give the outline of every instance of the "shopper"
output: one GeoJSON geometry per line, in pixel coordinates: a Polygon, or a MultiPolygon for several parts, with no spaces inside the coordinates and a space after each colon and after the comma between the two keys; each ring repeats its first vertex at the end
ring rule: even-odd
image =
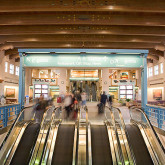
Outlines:
{"type": "Polygon", "coordinates": [[[108,101],[110,109],[112,105],[112,97],[113,96],[109,95],[109,99],[108,100],[110,101],[108,101]]]}
{"type": "Polygon", "coordinates": [[[48,107],[47,101],[45,101],[43,96],[41,94],[40,99],[39,97],[37,104],[36,102],[35,111],[35,119],[37,123],[41,123],[43,116],[43,115],[46,110],[47,105],[48,107]]]}
{"type": "Polygon", "coordinates": [[[101,103],[97,105],[98,107],[98,111],[99,113],[103,113],[104,111],[107,100],[107,95],[105,94],[105,90],[101,96],[100,102],[101,103]]]}
{"type": "Polygon", "coordinates": [[[101,102],[105,107],[107,99],[107,94],[106,96],[105,91],[103,91],[103,94],[101,96],[101,102]]]}
{"type": "Polygon", "coordinates": [[[67,118],[69,118],[71,110],[72,103],[73,99],[72,101],[72,96],[70,95],[66,95],[64,99],[64,104],[67,116],[67,118]]]}
{"type": "Polygon", "coordinates": [[[84,91],[81,95],[82,105],[81,103],[82,107],[82,108],[86,106],[86,104],[87,96],[85,92],[84,91]]]}

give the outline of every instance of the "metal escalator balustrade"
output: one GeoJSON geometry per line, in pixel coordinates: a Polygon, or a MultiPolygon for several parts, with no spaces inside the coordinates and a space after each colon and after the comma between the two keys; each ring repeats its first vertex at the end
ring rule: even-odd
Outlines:
{"type": "MultiPolygon", "coordinates": [[[[128,137],[126,131],[124,121],[121,114],[120,110],[114,107],[108,108],[110,107],[106,107],[105,116],[106,114],[107,121],[111,122],[111,125],[113,125],[113,133],[110,134],[113,135],[115,142],[117,141],[117,147],[116,144],[114,145],[116,154],[118,159],[117,162],[119,162],[123,164],[136,164],[136,163],[133,151],[128,141],[128,137]],[[111,119],[110,117],[111,115],[111,119]],[[114,133],[115,131],[115,135],[114,133]],[[116,152],[117,151],[119,152],[116,152]]],[[[111,136],[110,139],[111,141],[111,136]]]]}
{"type": "Polygon", "coordinates": [[[151,154],[152,159],[155,164],[165,164],[165,150],[159,139],[159,138],[154,129],[147,116],[143,110],[139,108],[135,107],[131,107],[130,112],[131,121],[137,124],[142,133],[144,140],[145,138],[145,142],[147,141],[146,145],[149,146],[150,156],[151,154]]]}
{"type": "MultiPolygon", "coordinates": [[[[124,144],[127,156],[128,156],[128,163],[132,165],[135,164],[136,164],[136,160],[131,144],[129,142],[129,138],[126,128],[124,120],[121,112],[120,109],[112,106],[110,109],[110,111],[111,109],[114,115],[115,121],[115,122],[118,128],[120,129],[122,138],[124,140],[121,140],[124,144]]],[[[126,160],[125,163],[127,162],[126,160]]]]}
{"type": "Polygon", "coordinates": [[[54,146],[52,146],[51,155],[50,159],[48,164],[55,165],[77,165],[78,163],[78,153],[79,135],[79,123],[80,111],[78,111],[78,115],[75,123],[74,125],[72,120],[72,122],[64,122],[59,123],[56,140],[54,146]]]}
{"type": "MultiPolygon", "coordinates": [[[[114,117],[112,112],[108,110],[109,111],[105,112],[105,119],[106,119],[105,123],[100,125],[96,124],[90,124],[89,120],[88,122],[88,117],[86,120],[87,124],[86,128],[87,132],[87,164],[90,165],[98,165],[102,164],[107,165],[112,165],[122,164],[124,165],[124,161],[122,155],[121,149],[119,145],[119,141],[117,133],[117,130],[115,126],[114,117]]],[[[86,108],[86,116],[88,116],[88,108],[86,108]]]]}
{"type": "Polygon", "coordinates": [[[49,108],[45,113],[44,113],[40,127],[40,130],[35,144],[29,164],[32,165],[36,164],[40,164],[42,156],[43,156],[43,153],[46,141],[50,128],[51,116],[52,116],[51,114],[53,113],[54,107],[49,108]]]}
{"type": "Polygon", "coordinates": [[[16,119],[13,123],[5,138],[2,143],[0,147],[0,164],[4,164],[7,159],[7,162],[10,162],[8,158],[10,157],[11,158],[13,157],[14,151],[15,151],[22,136],[24,132],[26,127],[28,126],[29,122],[29,120],[24,121],[24,115],[25,117],[24,113],[27,109],[28,112],[33,106],[28,107],[24,108],[23,108],[19,114],[18,115],[16,119]]]}

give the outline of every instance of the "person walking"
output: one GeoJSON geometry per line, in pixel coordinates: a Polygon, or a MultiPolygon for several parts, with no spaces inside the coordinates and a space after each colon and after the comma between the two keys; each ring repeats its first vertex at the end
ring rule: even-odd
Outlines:
{"type": "Polygon", "coordinates": [[[107,100],[107,94],[106,96],[105,92],[104,90],[102,96],[101,94],[100,104],[98,104],[98,107],[99,113],[103,113],[104,111],[107,100]]]}
{"type": "Polygon", "coordinates": [[[112,105],[112,97],[113,96],[109,95],[109,99],[108,100],[110,101],[108,101],[110,109],[112,105]]]}
{"type": "Polygon", "coordinates": [[[85,92],[84,91],[81,95],[82,105],[81,103],[82,107],[82,108],[86,106],[86,104],[87,96],[85,92]]]}

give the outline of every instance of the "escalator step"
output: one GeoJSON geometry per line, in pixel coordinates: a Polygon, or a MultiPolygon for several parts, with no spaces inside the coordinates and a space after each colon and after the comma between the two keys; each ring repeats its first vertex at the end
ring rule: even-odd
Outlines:
{"type": "Polygon", "coordinates": [[[52,165],[72,165],[73,149],[74,138],[74,134],[75,126],[73,125],[60,125],[58,131],[55,147],[52,160],[52,165]]]}
{"type": "Polygon", "coordinates": [[[112,162],[112,158],[111,154],[109,141],[107,129],[105,125],[92,125],[91,128],[91,136],[92,152],[92,165],[110,165],[114,164],[112,162]]]}
{"type": "Polygon", "coordinates": [[[37,123],[33,124],[35,123],[30,123],[25,130],[25,131],[18,146],[11,162],[11,165],[28,165],[29,163],[30,158],[32,153],[32,149],[34,148],[35,143],[37,139],[40,128],[40,124],[37,123]]]}

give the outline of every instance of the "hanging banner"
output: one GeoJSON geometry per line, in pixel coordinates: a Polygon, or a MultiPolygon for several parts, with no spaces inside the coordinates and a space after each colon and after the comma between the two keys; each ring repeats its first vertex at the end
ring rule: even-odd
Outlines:
{"type": "Polygon", "coordinates": [[[24,56],[24,66],[31,67],[84,67],[109,67],[127,67],[136,68],[143,67],[143,56],[137,55],[95,55],[97,54],[91,55],[81,55],[83,54],[77,55],[67,55],[59,54],[61,55],[51,54],[27,54],[27,56],[24,56]]]}

